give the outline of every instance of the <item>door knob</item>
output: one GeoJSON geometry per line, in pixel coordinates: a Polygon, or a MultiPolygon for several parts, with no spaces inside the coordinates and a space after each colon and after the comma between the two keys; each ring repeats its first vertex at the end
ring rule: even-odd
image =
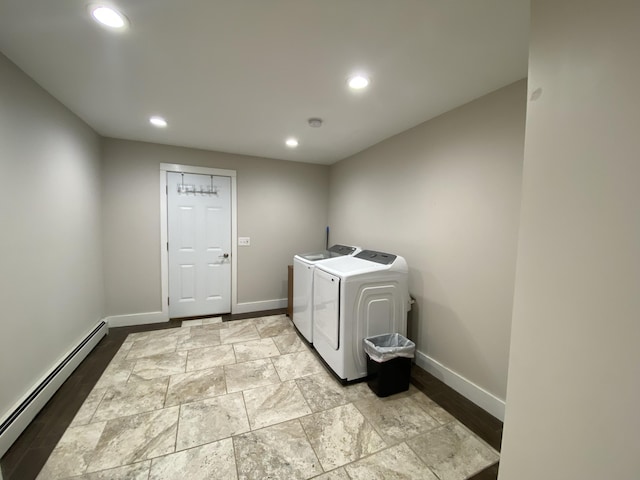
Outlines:
{"type": "Polygon", "coordinates": [[[225,258],[225,259],[229,257],[229,254],[227,253],[222,254],[224,255],[219,255],[219,258],[225,258]]]}

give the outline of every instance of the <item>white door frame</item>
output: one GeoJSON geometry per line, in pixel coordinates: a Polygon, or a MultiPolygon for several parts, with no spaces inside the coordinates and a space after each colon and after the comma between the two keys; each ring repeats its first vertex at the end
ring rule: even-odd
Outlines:
{"type": "Polygon", "coordinates": [[[169,273],[167,244],[168,240],[167,209],[167,172],[188,173],[231,177],[231,313],[237,313],[237,194],[236,171],[221,169],[161,163],[160,168],[160,219],[161,283],[162,316],[169,320],[168,289],[168,277],[169,273]]]}

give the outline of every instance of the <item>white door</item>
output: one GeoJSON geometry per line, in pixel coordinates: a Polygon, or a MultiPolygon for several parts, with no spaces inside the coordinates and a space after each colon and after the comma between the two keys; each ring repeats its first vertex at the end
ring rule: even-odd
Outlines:
{"type": "Polygon", "coordinates": [[[231,177],[167,172],[168,204],[169,300],[169,314],[172,318],[230,313],[231,280],[231,177]]]}

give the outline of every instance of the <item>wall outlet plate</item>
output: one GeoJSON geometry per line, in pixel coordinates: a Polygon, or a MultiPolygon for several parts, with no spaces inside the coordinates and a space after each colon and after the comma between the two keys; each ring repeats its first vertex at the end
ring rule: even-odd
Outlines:
{"type": "Polygon", "coordinates": [[[238,237],[238,245],[241,246],[250,246],[250,237],[238,237]]]}

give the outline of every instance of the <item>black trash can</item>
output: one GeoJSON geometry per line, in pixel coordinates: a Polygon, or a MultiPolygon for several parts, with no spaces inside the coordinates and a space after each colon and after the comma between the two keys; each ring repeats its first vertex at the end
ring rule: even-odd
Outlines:
{"type": "Polygon", "coordinates": [[[364,338],[364,348],[367,355],[367,371],[368,385],[377,396],[384,397],[397,393],[408,390],[410,381],[411,362],[415,352],[415,344],[400,334],[394,333],[364,338]]]}

